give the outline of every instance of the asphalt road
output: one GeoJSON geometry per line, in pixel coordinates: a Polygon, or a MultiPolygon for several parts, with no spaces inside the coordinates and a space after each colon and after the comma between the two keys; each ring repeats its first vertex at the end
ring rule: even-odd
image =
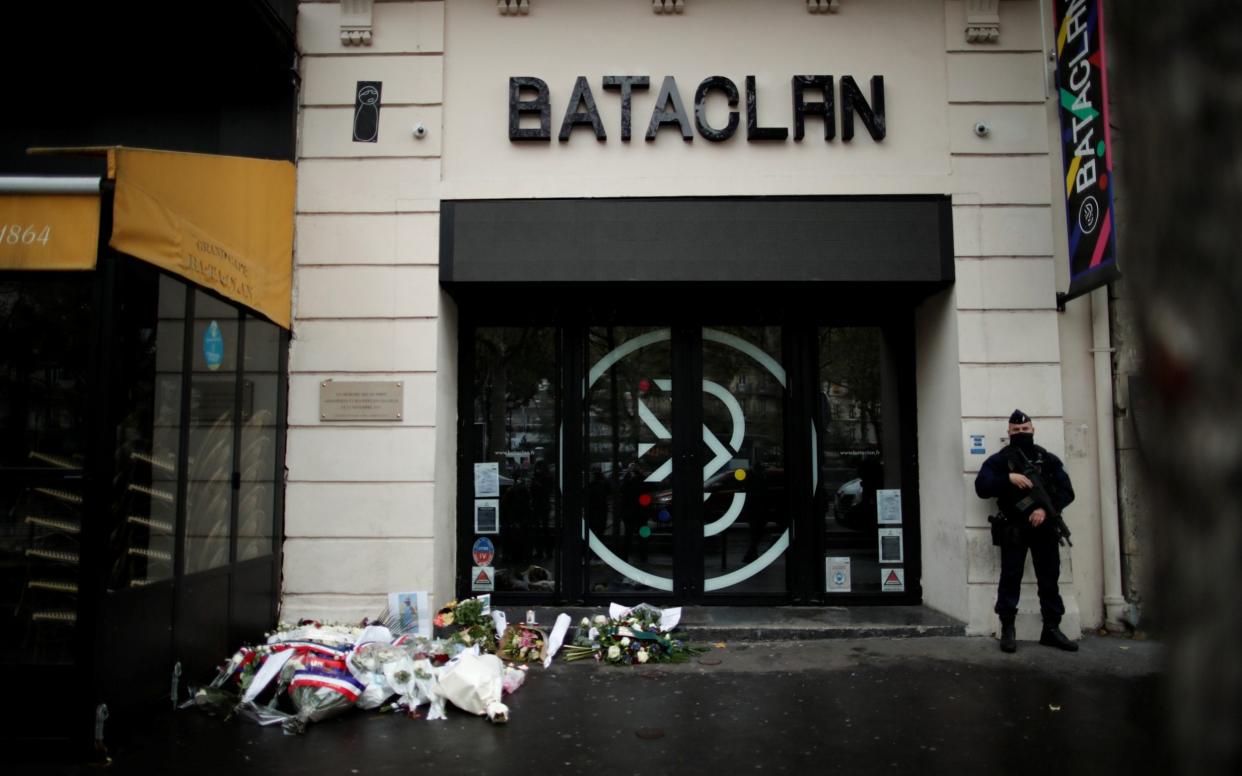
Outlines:
{"type": "Polygon", "coordinates": [[[1156,643],[1109,637],[1085,637],[1080,653],[1068,654],[1024,642],[1016,655],[1003,655],[993,639],[960,637],[805,641],[724,645],[687,664],[629,668],[558,662],[548,670],[532,669],[525,686],[509,698],[511,722],[501,727],[450,709],[448,720],[435,722],[359,711],[314,725],[301,738],[235,720],[223,721],[193,710],[154,716],[135,739],[115,745],[110,773],[245,774],[654,774],[817,773],[1092,774],[1168,772],[1169,756],[1161,734],[1165,716],[1160,690],[1161,649],[1156,643]]]}

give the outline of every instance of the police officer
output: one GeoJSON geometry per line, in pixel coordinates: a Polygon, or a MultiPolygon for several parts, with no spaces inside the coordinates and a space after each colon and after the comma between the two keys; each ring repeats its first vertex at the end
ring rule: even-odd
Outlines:
{"type": "Polygon", "coordinates": [[[1033,482],[1023,473],[1029,462],[1039,473],[1048,496],[1059,513],[1075,499],[1072,486],[1061,461],[1054,455],[1034,443],[1034,427],[1030,417],[1020,410],[1015,410],[1008,420],[1009,445],[985,461],[975,481],[976,494],[982,499],[996,498],[1006,527],[1001,545],[1001,573],[995,610],[1001,621],[1001,649],[1009,654],[1016,651],[1015,622],[1026,555],[1029,547],[1036,576],[1043,626],[1039,644],[1077,652],[1078,645],[1066,637],[1058,627],[1065,610],[1058,588],[1060,562],[1058,545],[1059,535],[1053,516],[1037,504],[1032,492],[1033,482]]]}

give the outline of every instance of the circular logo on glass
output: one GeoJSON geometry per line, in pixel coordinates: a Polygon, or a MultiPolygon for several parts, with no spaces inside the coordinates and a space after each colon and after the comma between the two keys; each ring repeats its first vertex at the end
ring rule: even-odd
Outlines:
{"type": "MultiPolygon", "coordinates": [[[[730,464],[741,448],[745,435],[746,422],[742,405],[735,396],[719,383],[704,379],[701,390],[722,402],[727,410],[731,423],[727,440],[719,437],[705,425],[702,439],[712,456],[704,467],[704,483],[730,464]]],[[[586,528],[589,547],[596,556],[614,570],[637,582],[657,590],[672,591],[673,579],[638,568],[612,551],[588,524],[586,528]]],[[[704,580],[704,590],[708,592],[729,588],[748,579],[766,568],[783,555],[790,543],[790,533],[789,528],[764,552],[738,569],[704,580]]],[[[728,332],[704,328],[703,340],[728,347],[766,369],[784,389],[786,385],[786,371],[777,361],[759,347],[728,332]]],[[[587,390],[617,363],[648,346],[670,340],[670,329],[659,329],[632,339],[608,352],[590,367],[587,390]]],[[[722,533],[738,520],[746,502],[746,491],[739,490],[732,493],[732,502],[720,517],[704,525],[704,537],[710,537],[722,533]]],[[[671,438],[670,432],[639,401],[638,413],[644,425],[661,441],[671,438]]],[[[662,482],[672,475],[672,461],[668,460],[647,478],[647,482],[662,482]]],[[[655,378],[650,385],[639,385],[643,394],[653,386],[668,393],[672,388],[672,380],[655,378]]],[[[741,482],[746,475],[743,469],[726,474],[741,482]]],[[[663,510],[656,519],[666,523],[670,518],[663,510]]],[[[705,490],[704,499],[711,495],[705,490]]]]}

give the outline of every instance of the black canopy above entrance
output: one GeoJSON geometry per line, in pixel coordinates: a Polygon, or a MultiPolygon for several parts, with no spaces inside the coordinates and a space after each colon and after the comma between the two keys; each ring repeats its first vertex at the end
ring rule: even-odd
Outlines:
{"type": "Polygon", "coordinates": [[[847,198],[565,199],[444,201],[441,212],[440,280],[449,287],[501,282],[704,282],[729,281],[949,283],[954,279],[950,200],[943,196],[847,198]]]}

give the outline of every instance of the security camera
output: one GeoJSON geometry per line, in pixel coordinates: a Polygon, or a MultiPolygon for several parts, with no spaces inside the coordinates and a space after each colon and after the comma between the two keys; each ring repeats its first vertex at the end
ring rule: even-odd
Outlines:
{"type": "Polygon", "coordinates": [[[974,133],[980,137],[985,137],[990,133],[991,127],[987,122],[981,120],[974,123],[974,133]]]}
{"type": "Polygon", "coordinates": [[[415,125],[413,129],[413,133],[414,137],[421,139],[427,135],[428,131],[425,125],[420,122],[415,125]]]}

